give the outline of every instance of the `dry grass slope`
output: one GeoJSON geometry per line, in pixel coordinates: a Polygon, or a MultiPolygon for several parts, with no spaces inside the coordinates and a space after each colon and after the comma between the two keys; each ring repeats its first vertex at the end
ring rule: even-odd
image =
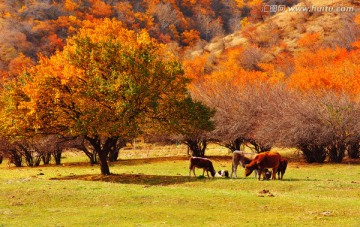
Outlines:
{"type": "MultiPolygon", "coordinates": [[[[310,34],[315,32],[319,34],[323,46],[332,46],[345,44],[353,35],[350,27],[353,22],[352,20],[353,16],[359,12],[359,7],[355,1],[333,0],[307,0],[306,6],[309,7],[315,6],[318,12],[290,12],[288,8],[286,11],[277,13],[273,16],[266,18],[264,22],[256,24],[253,33],[257,35],[251,38],[245,36],[241,30],[222,38],[217,38],[205,46],[202,51],[197,50],[193,52],[193,55],[198,55],[204,52],[208,52],[216,56],[220,56],[223,51],[228,48],[240,45],[245,46],[257,41],[256,39],[270,39],[274,34],[269,32],[269,27],[277,29],[276,33],[277,39],[280,39],[282,44],[287,46],[287,49],[292,52],[299,51],[298,40],[306,34],[310,34]],[[324,11],[319,7],[326,7],[335,9],[340,6],[341,7],[352,7],[357,12],[330,12],[324,11]]],[[[302,7],[306,5],[302,2],[293,7],[302,7]]]]}

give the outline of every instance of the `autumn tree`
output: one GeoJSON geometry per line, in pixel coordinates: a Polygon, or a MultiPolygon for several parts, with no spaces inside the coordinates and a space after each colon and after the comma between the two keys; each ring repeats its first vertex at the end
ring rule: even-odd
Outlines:
{"type": "Polygon", "coordinates": [[[272,144],[278,147],[294,147],[301,150],[307,162],[323,162],[326,157],[326,145],[329,143],[330,139],[328,132],[324,128],[321,122],[321,111],[316,105],[308,103],[302,96],[293,95],[285,90],[280,90],[276,96],[270,95],[269,101],[265,107],[263,114],[266,120],[261,123],[255,133],[257,138],[265,144],[272,144]]]}
{"type": "Polygon", "coordinates": [[[322,163],[328,158],[330,162],[341,162],[345,156],[348,145],[355,145],[359,143],[359,130],[357,120],[359,113],[359,108],[357,103],[352,101],[346,94],[340,95],[328,90],[326,95],[320,95],[314,92],[305,94],[298,91],[290,91],[283,87],[269,93],[267,105],[265,105],[263,115],[264,119],[255,131],[255,137],[264,144],[271,144],[280,147],[293,147],[299,149],[307,162],[311,163],[315,162],[322,163]]]}
{"type": "Polygon", "coordinates": [[[220,36],[224,34],[224,31],[223,31],[221,18],[212,18],[211,16],[202,14],[198,14],[195,19],[196,23],[196,29],[201,33],[200,36],[203,40],[209,41],[213,38],[217,36],[220,36]]]}
{"type": "Polygon", "coordinates": [[[172,115],[172,121],[165,125],[170,128],[167,130],[174,133],[177,140],[178,140],[187,145],[189,150],[192,154],[192,156],[201,157],[205,156],[205,152],[210,138],[209,134],[214,128],[214,122],[211,120],[215,113],[215,110],[208,107],[198,101],[193,101],[190,97],[180,102],[176,101],[170,104],[177,108],[169,108],[170,112],[166,114],[172,115]]]}
{"type": "Polygon", "coordinates": [[[262,115],[263,107],[267,100],[267,96],[266,92],[270,89],[269,79],[265,72],[250,72],[246,71],[237,65],[230,66],[228,60],[225,65],[226,69],[221,68],[193,86],[191,90],[195,97],[216,110],[213,119],[215,123],[215,129],[210,133],[209,137],[214,141],[232,150],[239,150],[241,145],[249,144],[251,143],[258,153],[269,148],[259,143],[254,136],[254,132],[262,119],[262,115]]]}
{"type": "Polygon", "coordinates": [[[119,138],[134,138],[142,133],[147,126],[156,123],[172,122],[172,116],[167,115],[171,108],[176,108],[170,103],[181,102],[189,98],[186,91],[186,85],[189,81],[183,75],[183,71],[179,62],[169,53],[164,51],[164,46],[158,43],[145,32],[136,33],[122,27],[121,23],[114,20],[106,19],[94,28],[82,28],[77,35],[69,39],[62,52],[58,52],[50,58],[42,58],[38,65],[28,70],[22,77],[20,87],[11,90],[17,90],[20,96],[12,95],[12,106],[8,106],[7,111],[18,109],[16,119],[8,122],[9,127],[23,128],[37,132],[55,133],[76,136],[81,135],[88,141],[99,156],[101,173],[106,175],[110,173],[107,159],[110,151],[116,144],[119,138]]]}
{"type": "Polygon", "coordinates": [[[360,69],[359,62],[360,64],[359,58],[360,54],[358,49],[349,51],[344,48],[339,48],[333,49],[328,48],[324,49],[320,49],[314,52],[312,51],[306,51],[299,53],[295,56],[294,67],[294,71],[288,80],[288,87],[299,90],[304,92],[311,91],[323,92],[329,90],[340,94],[344,93],[354,98],[359,94],[360,88],[360,78],[358,73],[360,69]]]}
{"type": "Polygon", "coordinates": [[[359,105],[355,102],[350,99],[347,95],[329,95],[324,97],[322,103],[326,111],[325,124],[329,129],[331,133],[332,137],[331,143],[328,147],[329,160],[332,162],[338,163],[342,162],[347,150],[351,148],[350,146],[355,144],[354,141],[359,141],[359,128],[357,127],[357,123],[360,112],[359,105]]]}
{"type": "Polygon", "coordinates": [[[90,10],[92,16],[104,18],[105,17],[110,17],[112,13],[112,9],[111,6],[104,1],[100,0],[89,0],[89,1],[91,4],[90,10]]]}
{"type": "Polygon", "coordinates": [[[0,141],[0,155],[2,160],[2,158],[6,158],[9,160],[9,164],[11,163],[15,163],[13,164],[18,167],[22,166],[23,157],[21,153],[14,144],[9,141],[9,140],[5,138],[1,138],[0,141]]]}
{"type": "Polygon", "coordinates": [[[24,5],[21,11],[20,9],[20,14],[18,15],[22,18],[26,19],[43,20],[51,20],[56,19],[61,15],[65,15],[66,13],[58,6],[60,5],[55,5],[49,2],[50,1],[45,1],[43,2],[34,2],[33,4],[29,4],[25,6],[24,5]]]}
{"type": "Polygon", "coordinates": [[[154,15],[155,20],[156,18],[157,23],[159,26],[160,32],[164,33],[168,30],[171,25],[177,25],[178,21],[178,12],[172,7],[170,3],[160,3],[156,5],[154,15]]]}

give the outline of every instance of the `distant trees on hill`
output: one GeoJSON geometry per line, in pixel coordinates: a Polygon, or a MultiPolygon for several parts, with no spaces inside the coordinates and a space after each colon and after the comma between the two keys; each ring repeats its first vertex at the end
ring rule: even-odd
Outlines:
{"type": "Polygon", "coordinates": [[[228,34],[240,28],[240,22],[242,18],[249,16],[249,6],[245,4],[238,4],[234,1],[223,1],[219,0],[209,1],[205,0],[199,1],[154,1],[150,0],[140,1],[131,0],[127,1],[83,0],[69,0],[49,1],[36,0],[32,1],[3,1],[0,5],[0,24],[2,31],[2,40],[0,40],[0,70],[7,70],[9,63],[21,53],[33,60],[37,60],[38,53],[49,56],[57,49],[61,50],[67,37],[73,35],[74,30],[80,25],[82,20],[90,20],[95,21],[102,18],[115,18],[121,21],[126,28],[137,30],[146,29],[152,36],[165,43],[174,42],[185,46],[194,43],[188,41],[189,33],[196,34],[197,41],[201,39],[208,41],[219,35],[228,34]]]}

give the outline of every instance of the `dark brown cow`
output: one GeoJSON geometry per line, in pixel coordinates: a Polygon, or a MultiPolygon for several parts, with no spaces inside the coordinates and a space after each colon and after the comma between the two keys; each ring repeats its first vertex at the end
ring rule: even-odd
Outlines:
{"type": "Polygon", "coordinates": [[[278,152],[274,152],[268,151],[270,152],[266,152],[258,154],[251,163],[245,166],[245,176],[249,176],[255,169],[258,169],[258,180],[260,180],[261,175],[265,168],[271,168],[272,170],[272,179],[276,180],[276,173],[278,169],[280,162],[281,156],[278,152]]]}
{"type": "Polygon", "coordinates": [[[193,171],[194,176],[196,176],[195,172],[195,168],[202,168],[203,170],[203,176],[205,171],[207,172],[207,176],[210,177],[209,174],[209,170],[213,178],[215,176],[216,172],[211,161],[209,159],[205,158],[195,157],[191,157],[190,160],[189,172],[189,176],[191,176],[191,171],[193,171]]]}
{"type": "Polygon", "coordinates": [[[279,166],[277,172],[278,176],[279,177],[277,178],[282,180],[287,167],[288,161],[286,158],[281,158],[279,166]]]}

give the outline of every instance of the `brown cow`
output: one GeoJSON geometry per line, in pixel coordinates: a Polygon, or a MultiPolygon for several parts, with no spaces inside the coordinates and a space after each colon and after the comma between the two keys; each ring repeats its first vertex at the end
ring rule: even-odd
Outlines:
{"type": "Polygon", "coordinates": [[[190,159],[190,163],[189,170],[190,168],[189,175],[190,177],[191,175],[191,171],[193,171],[194,176],[196,176],[195,171],[195,167],[198,168],[202,168],[203,170],[203,176],[205,171],[207,172],[207,176],[210,177],[208,172],[210,171],[210,172],[213,178],[215,176],[216,172],[211,161],[210,160],[206,158],[196,157],[191,157],[190,159]]]}
{"type": "Polygon", "coordinates": [[[276,173],[278,169],[280,162],[281,156],[278,152],[274,152],[268,151],[270,152],[266,152],[258,154],[251,163],[245,166],[245,176],[249,176],[255,169],[258,169],[258,180],[260,180],[261,175],[265,168],[272,168],[272,179],[276,180],[276,173]]]}
{"type": "Polygon", "coordinates": [[[278,176],[279,177],[277,178],[282,180],[287,167],[288,161],[286,158],[281,158],[279,166],[277,172],[278,176]]]}

